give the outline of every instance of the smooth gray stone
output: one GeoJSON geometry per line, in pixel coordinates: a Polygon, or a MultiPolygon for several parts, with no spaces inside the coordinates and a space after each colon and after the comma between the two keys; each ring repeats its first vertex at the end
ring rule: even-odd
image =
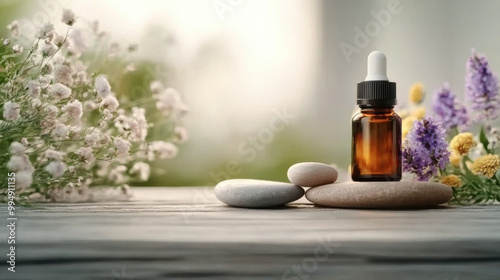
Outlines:
{"type": "Polygon", "coordinates": [[[337,180],[338,176],[337,170],[333,167],[329,165],[323,163],[315,162],[304,162],[300,163],[297,163],[291,166],[288,170],[287,175],[290,182],[298,186],[309,187],[314,187],[327,184],[333,183],[337,180]]]}
{"type": "Polygon", "coordinates": [[[250,208],[263,208],[280,206],[294,201],[299,199],[304,195],[304,191],[301,187],[288,183],[262,180],[246,179],[232,179],[223,181],[217,184],[214,191],[217,198],[222,202],[232,206],[250,208]]]}
{"type": "Polygon", "coordinates": [[[349,208],[387,208],[391,209],[398,208],[424,208],[433,207],[448,202],[452,197],[453,193],[450,187],[440,183],[413,181],[402,181],[398,182],[345,182],[325,185],[309,189],[306,193],[306,198],[315,204],[328,207],[349,208]]]}

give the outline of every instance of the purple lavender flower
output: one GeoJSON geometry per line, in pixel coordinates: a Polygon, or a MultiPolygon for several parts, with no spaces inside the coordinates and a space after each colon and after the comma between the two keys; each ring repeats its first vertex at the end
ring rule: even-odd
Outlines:
{"type": "Polygon", "coordinates": [[[445,139],[446,131],[441,122],[438,121],[432,118],[425,118],[420,121],[416,121],[407,136],[403,150],[403,171],[415,174],[418,181],[427,181],[434,175],[437,173],[437,168],[444,169],[449,162],[450,153],[447,148],[448,144],[445,139]]]}
{"type": "Polygon", "coordinates": [[[443,126],[446,130],[457,127],[462,130],[467,128],[469,121],[469,119],[466,108],[457,100],[455,94],[451,92],[448,83],[445,83],[442,88],[436,91],[433,96],[432,104],[433,112],[437,115],[443,126]]]}
{"type": "Polygon", "coordinates": [[[489,66],[489,64],[485,56],[477,55],[474,49],[472,51],[472,55],[469,59],[466,65],[466,98],[471,103],[470,108],[476,112],[476,120],[486,119],[487,121],[491,121],[497,118],[500,106],[500,102],[498,92],[498,79],[492,72],[489,66]]]}

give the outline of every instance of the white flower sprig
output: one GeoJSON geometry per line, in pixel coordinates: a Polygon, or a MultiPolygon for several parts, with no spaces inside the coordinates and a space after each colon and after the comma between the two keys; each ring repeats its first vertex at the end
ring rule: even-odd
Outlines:
{"type": "MultiPolygon", "coordinates": [[[[130,61],[120,62],[117,43],[106,46],[103,33],[95,22],[83,32],[73,11],[64,9],[60,20],[69,28],[65,33],[59,33],[50,22],[45,23],[34,35],[34,45],[24,46],[18,40],[20,30],[17,20],[7,26],[11,33],[10,38],[4,39],[0,51],[3,78],[0,83],[0,174],[15,173],[16,183],[16,195],[23,201],[76,201],[95,200],[91,186],[118,186],[117,193],[127,195],[129,182],[147,181],[152,170],[148,162],[176,157],[178,150],[177,144],[187,139],[187,131],[178,124],[188,109],[177,91],[156,80],[151,83],[140,100],[132,102],[125,92],[112,91],[112,85],[118,85],[125,74],[138,72],[137,67],[130,61]],[[124,63],[119,75],[104,72],[111,64],[124,63]],[[91,32],[91,44],[104,46],[90,49],[83,35],[91,32]],[[164,133],[158,136],[152,133],[152,126],[164,133]],[[109,53],[94,53],[95,49],[108,49],[109,53]],[[105,61],[96,57],[108,57],[105,61]]],[[[0,194],[7,194],[7,181],[0,181],[0,194]]],[[[133,45],[133,51],[140,46],[133,45]]],[[[145,77],[151,80],[158,77],[145,77]]]]}

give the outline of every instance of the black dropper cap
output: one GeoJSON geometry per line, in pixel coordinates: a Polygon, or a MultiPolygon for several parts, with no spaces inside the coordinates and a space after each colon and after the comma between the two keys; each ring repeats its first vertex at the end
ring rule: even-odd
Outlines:
{"type": "Polygon", "coordinates": [[[396,83],[389,81],[386,74],[386,57],[381,51],[374,51],[368,56],[367,63],[367,76],[364,81],[357,83],[357,104],[363,107],[380,107],[393,106],[397,104],[396,95],[396,83]]]}

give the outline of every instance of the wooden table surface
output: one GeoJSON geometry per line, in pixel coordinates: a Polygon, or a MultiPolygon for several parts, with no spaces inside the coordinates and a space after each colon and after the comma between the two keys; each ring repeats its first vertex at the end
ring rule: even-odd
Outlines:
{"type": "MultiPolygon", "coordinates": [[[[331,279],[422,279],[451,280],[500,279],[500,205],[465,207],[446,207],[424,210],[352,210],[315,207],[306,200],[302,199],[283,208],[260,210],[234,208],[223,205],[215,199],[212,188],[133,188],[134,197],[128,202],[39,204],[36,208],[18,210],[16,273],[8,272],[5,264],[7,231],[5,225],[0,226],[2,264],[0,279],[76,279],[289,279],[298,280],[331,279]]],[[[7,224],[6,210],[0,212],[0,220],[7,224]]]]}

